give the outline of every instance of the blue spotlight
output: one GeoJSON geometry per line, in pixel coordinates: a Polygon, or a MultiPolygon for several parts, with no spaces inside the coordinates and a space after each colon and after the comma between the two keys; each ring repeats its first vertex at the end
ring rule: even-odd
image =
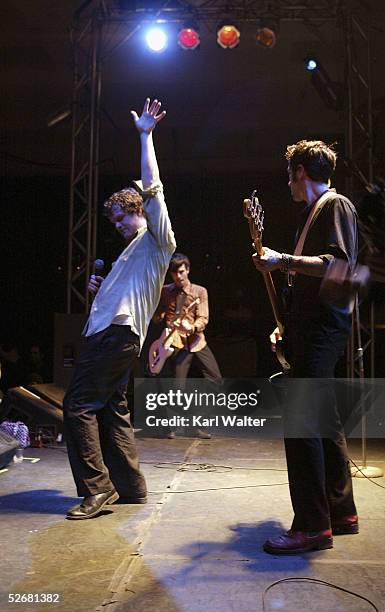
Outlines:
{"type": "Polygon", "coordinates": [[[309,71],[313,71],[318,67],[318,63],[316,59],[314,58],[309,58],[305,60],[306,69],[309,71]]]}
{"type": "Polygon", "coordinates": [[[147,44],[151,51],[157,52],[161,52],[166,48],[167,44],[167,36],[164,30],[159,27],[153,27],[147,31],[145,36],[147,44]]]}

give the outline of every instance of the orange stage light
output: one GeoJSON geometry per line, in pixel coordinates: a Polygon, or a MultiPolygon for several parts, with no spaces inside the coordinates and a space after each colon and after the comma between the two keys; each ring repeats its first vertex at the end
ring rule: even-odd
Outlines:
{"type": "Polygon", "coordinates": [[[239,44],[240,40],[240,33],[238,29],[233,25],[226,24],[222,26],[217,32],[217,41],[219,45],[223,48],[231,49],[235,47],[239,44]]]}

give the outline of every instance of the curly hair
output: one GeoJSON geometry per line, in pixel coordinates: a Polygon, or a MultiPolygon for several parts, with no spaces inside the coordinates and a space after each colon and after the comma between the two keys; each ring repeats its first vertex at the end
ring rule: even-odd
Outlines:
{"type": "Polygon", "coordinates": [[[321,141],[315,141],[301,140],[295,144],[287,146],[286,154],[285,156],[288,161],[289,169],[294,172],[300,164],[303,166],[309,178],[314,181],[319,182],[328,182],[334,171],[336,166],[337,154],[334,150],[333,145],[328,145],[321,141]]]}
{"type": "Polygon", "coordinates": [[[126,188],[114,193],[104,202],[103,206],[104,212],[107,217],[111,215],[112,207],[117,204],[125,213],[135,213],[139,215],[144,215],[143,200],[139,193],[133,188],[126,188]]]}

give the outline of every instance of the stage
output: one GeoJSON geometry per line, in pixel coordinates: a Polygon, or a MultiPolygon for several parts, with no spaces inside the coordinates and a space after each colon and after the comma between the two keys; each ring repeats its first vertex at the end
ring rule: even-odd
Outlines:
{"type": "MultiPolygon", "coordinates": [[[[275,557],[262,552],[262,544],[268,536],[290,527],[291,511],[282,441],[244,440],[233,438],[205,440],[139,438],[138,446],[150,493],[148,505],[114,505],[98,517],[83,522],[64,519],[65,511],[77,502],[65,448],[26,448],[24,463],[12,465],[0,473],[1,551],[1,610],[46,610],[52,607],[67,611],[199,612],[208,610],[252,612],[263,611],[263,593],[273,582],[288,578],[312,578],[332,583],[369,599],[381,610],[385,610],[385,556],[384,513],[385,489],[385,479],[354,479],[354,492],[360,516],[360,534],[335,537],[333,549],[296,556],[275,557]],[[58,594],[58,603],[9,603],[9,594],[33,594],[42,601],[42,593],[58,594]]],[[[273,587],[265,596],[265,610],[303,611],[331,610],[358,612],[374,609],[370,604],[347,593],[314,582],[288,581],[273,587]]],[[[368,445],[368,465],[385,468],[385,441],[371,441],[368,445]]],[[[359,439],[349,443],[350,458],[360,464],[361,450],[359,439]]]]}

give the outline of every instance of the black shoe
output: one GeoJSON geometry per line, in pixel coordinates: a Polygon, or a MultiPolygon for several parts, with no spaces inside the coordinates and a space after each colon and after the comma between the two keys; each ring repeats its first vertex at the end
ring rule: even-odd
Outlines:
{"type": "Polygon", "coordinates": [[[86,519],[91,518],[99,514],[103,510],[105,506],[114,503],[119,497],[118,493],[114,490],[102,493],[85,497],[81,503],[81,504],[74,507],[67,512],[66,517],[69,519],[86,519]]]}
{"type": "Polygon", "coordinates": [[[184,431],[184,435],[185,437],[194,438],[205,439],[207,440],[212,438],[212,435],[205,430],[198,428],[185,428],[184,431]]]}
{"type": "Polygon", "coordinates": [[[119,498],[116,503],[119,504],[146,504],[148,500],[147,496],[148,495],[144,494],[143,495],[131,496],[121,496],[120,494],[119,498]]]}
{"type": "Polygon", "coordinates": [[[333,535],[355,534],[359,534],[359,530],[358,515],[348,515],[337,519],[332,519],[332,529],[333,535]]]}
{"type": "Polygon", "coordinates": [[[333,547],[332,530],[327,528],[326,530],[310,532],[303,532],[290,530],[282,535],[271,538],[266,541],[263,546],[264,551],[270,554],[278,555],[285,554],[302,554],[308,551],[329,549],[333,547]]]}
{"type": "Polygon", "coordinates": [[[196,429],[193,435],[198,438],[201,439],[205,439],[207,440],[212,438],[212,435],[208,432],[204,430],[197,428],[199,429],[196,429]]]}

